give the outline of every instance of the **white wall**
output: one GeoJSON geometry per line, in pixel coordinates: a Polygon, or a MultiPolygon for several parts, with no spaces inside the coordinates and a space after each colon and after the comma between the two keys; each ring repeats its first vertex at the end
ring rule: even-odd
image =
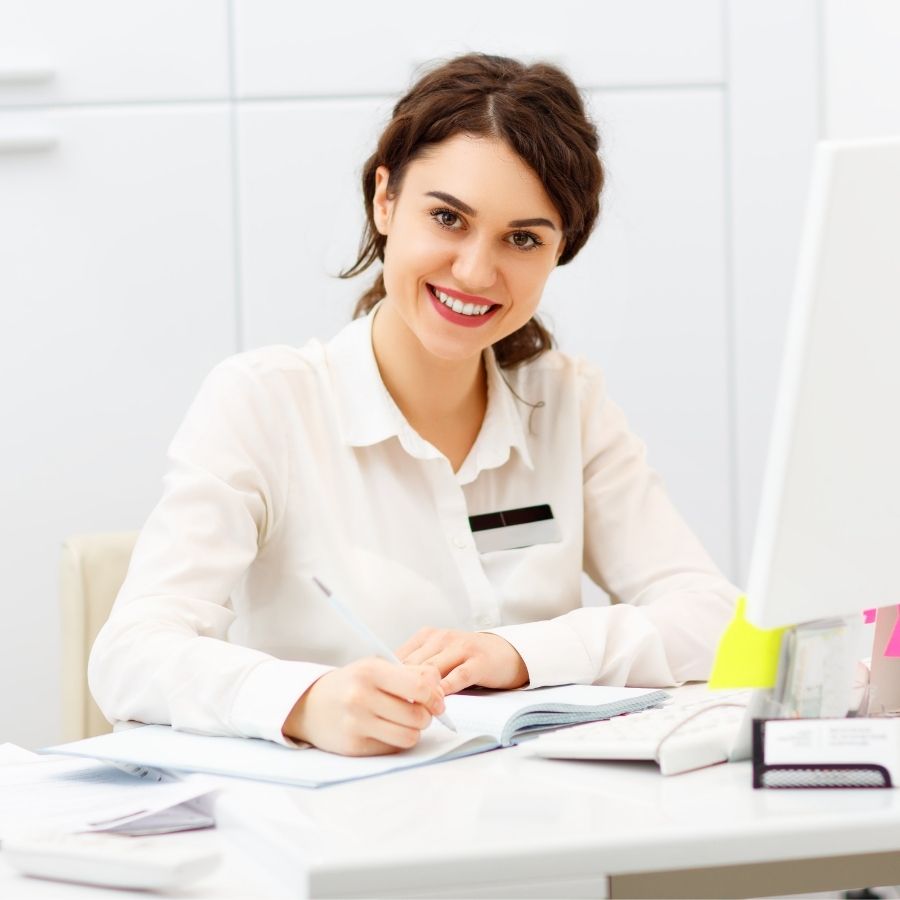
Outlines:
{"type": "Polygon", "coordinates": [[[729,131],[732,313],[734,333],[735,392],[732,407],[735,429],[737,579],[747,576],[779,372],[782,343],[794,277],[794,258],[801,233],[814,141],[900,135],[900,5],[892,0],[758,0],[754,3],[730,0],[727,13],[728,49],[729,131]]]}
{"type": "Polygon", "coordinates": [[[0,265],[0,462],[2,473],[0,679],[0,739],[37,747],[57,738],[59,716],[56,566],[61,542],[71,532],[138,528],[158,494],[166,445],[202,376],[217,359],[246,346],[331,335],[345,320],[362,283],[338,282],[328,274],[352,261],[361,223],[358,171],[379,125],[419,62],[469,49],[548,57],[566,65],[585,91],[603,135],[610,185],[602,225],[578,259],[552,276],[545,303],[563,347],[599,361],[683,512],[728,573],[740,578],[749,548],[811,147],[818,134],[900,129],[899,92],[881,86],[900,79],[890,37],[900,28],[895,4],[764,0],[570,0],[553,8],[531,0],[509,7],[466,0],[453,9],[416,5],[416,16],[389,20],[369,3],[323,5],[311,23],[307,5],[281,0],[197,0],[193,3],[38,0],[0,0],[0,149],[0,265]]]}
{"type": "Polygon", "coordinates": [[[819,21],[817,0],[759,0],[753,3],[731,0],[727,8],[728,58],[729,258],[734,384],[730,407],[734,428],[736,578],[741,582],[747,573],[766,456],[771,416],[777,385],[783,336],[790,299],[813,148],[820,132],[819,21]]]}
{"type": "Polygon", "coordinates": [[[893,0],[824,0],[821,26],[823,94],[822,135],[830,139],[900,136],[900,4],[893,0]]]}

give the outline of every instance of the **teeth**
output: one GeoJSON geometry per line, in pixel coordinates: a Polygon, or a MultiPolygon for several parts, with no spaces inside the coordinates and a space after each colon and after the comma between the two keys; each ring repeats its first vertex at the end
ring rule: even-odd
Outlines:
{"type": "Polygon", "coordinates": [[[452,309],[456,312],[465,315],[482,315],[491,309],[491,305],[478,305],[470,303],[463,304],[462,301],[458,300],[435,288],[433,292],[442,303],[452,309]]]}

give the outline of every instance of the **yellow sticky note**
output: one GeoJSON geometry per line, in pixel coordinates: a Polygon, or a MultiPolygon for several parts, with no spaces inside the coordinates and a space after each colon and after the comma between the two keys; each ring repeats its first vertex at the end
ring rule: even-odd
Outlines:
{"type": "Polygon", "coordinates": [[[720,639],[709,683],[709,688],[769,688],[775,685],[777,675],[781,640],[785,628],[761,629],[748,622],[745,617],[746,596],[738,599],[734,616],[720,639]]]}

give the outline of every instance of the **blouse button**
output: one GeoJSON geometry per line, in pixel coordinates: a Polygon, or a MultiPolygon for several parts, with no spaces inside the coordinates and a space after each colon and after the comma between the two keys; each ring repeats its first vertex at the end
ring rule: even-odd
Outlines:
{"type": "Polygon", "coordinates": [[[467,546],[467,541],[461,537],[457,537],[453,539],[453,545],[458,549],[465,549],[467,546]]]}

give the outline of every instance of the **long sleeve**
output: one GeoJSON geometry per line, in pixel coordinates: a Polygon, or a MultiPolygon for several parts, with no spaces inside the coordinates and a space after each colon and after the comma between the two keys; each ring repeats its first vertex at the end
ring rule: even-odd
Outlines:
{"type": "Polygon", "coordinates": [[[584,514],[584,571],[610,595],[612,603],[609,607],[577,609],[550,620],[489,629],[511,642],[528,666],[531,687],[568,682],[660,687],[708,677],[718,639],[730,618],[739,592],[720,572],[672,504],[657,473],[647,465],[644,445],[629,429],[622,412],[606,395],[601,374],[583,363],[579,366],[584,514]]]}
{"type": "Polygon", "coordinates": [[[298,697],[329,667],[312,663],[279,660],[261,651],[226,642],[234,616],[229,601],[231,591],[280,522],[284,509],[289,460],[282,431],[275,420],[272,399],[254,371],[232,358],[209,374],[171,445],[163,495],[140,534],[125,581],[109,618],[96,639],[89,662],[89,685],[100,708],[110,721],[130,719],[202,732],[260,737],[287,743],[279,728],[298,697]]]}

